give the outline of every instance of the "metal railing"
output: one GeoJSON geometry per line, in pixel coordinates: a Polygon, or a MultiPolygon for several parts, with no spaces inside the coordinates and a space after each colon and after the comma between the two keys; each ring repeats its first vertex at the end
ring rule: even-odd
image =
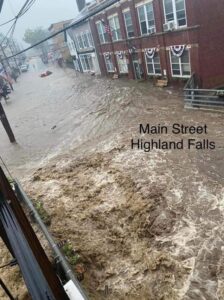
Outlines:
{"type": "Polygon", "coordinates": [[[210,109],[222,111],[224,112],[224,90],[212,89],[199,89],[197,85],[197,82],[195,74],[192,74],[191,78],[188,81],[184,88],[184,96],[185,108],[206,109],[210,109]]]}

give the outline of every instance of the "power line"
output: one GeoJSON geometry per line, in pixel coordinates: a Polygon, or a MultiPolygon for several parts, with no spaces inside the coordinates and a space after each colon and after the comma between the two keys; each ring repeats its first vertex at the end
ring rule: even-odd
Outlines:
{"type": "Polygon", "coordinates": [[[0,23],[0,27],[5,25],[15,20],[17,18],[15,17],[11,19],[1,24],[0,23]]]}
{"type": "MultiPolygon", "coordinates": [[[[26,0],[25,2],[15,17],[4,23],[0,25],[1,26],[5,25],[13,21],[14,21],[12,25],[1,42],[0,41],[1,46],[6,39],[10,33],[10,35],[9,39],[11,39],[13,36],[16,26],[18,19],[21,17],[32,7],[36,0],[26,0]]],[[[7,44],[8,46],[9,41],[6,42],[8,42],[7,44]]]]}
{"type": "Polygon", "coordinates": [[[29,50],[35,47],[60,34],[67,31],[69,29],[73,27],[78,25],[87,20],[93,16],[109,7],[118,2],[120,2],[120,0],[110,0],[112,1],[108,1],[107,4],[101,5],[100,8],[99,8],[95,10],[91,13],[86,15],[86,16],[81,18],[68,26],[58,31],[44,39],[38,42],[15,54],[7,57],[2,60],[6,60],[14,57],[28,51],[29,50]]]}

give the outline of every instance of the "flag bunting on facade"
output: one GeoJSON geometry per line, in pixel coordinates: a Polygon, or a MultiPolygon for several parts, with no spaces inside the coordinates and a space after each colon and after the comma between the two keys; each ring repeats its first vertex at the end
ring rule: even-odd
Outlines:
{"type": "Polygon", "coordinates": [[[153,59],[156,51],[156,48],[148,48],[150,49],[145,49],[146,56],[150,59],[153,59]]]}
{"type": "Polygon", "coordinates": [[[130,54],[134,53],[136,50],[136,48],[134,46],[132,47],[128,50],[130,54]]]}
{"type": "Polygon", "coordinates": [[[173,45],[175,46],[170,46],[170,49],[173,55],[177,57],[181,57],[182,56],[184,51],[186,47],[186,45],[173,45]]]}
{"type": "Polygon", "coordinates": [[[104,27],[106,33],[107,33],[111,36],[112,36],[112,32],[110,27],[109,24],[105,23],[105,22],[102,18],[101,21],[104,27]]]}
{"type": "Polygon", "coordinates": [[[117,55],[119,59],[123,59],[124,57],[124,53],[122,51],[118,51],[117,53],[116,51],[116,55],[117,55]]]}
{"type": "Polygon", "coordinates": [[[110,53],[104,53],[104,57],[108,60],[109,60],[111,56],[110,53]]]}

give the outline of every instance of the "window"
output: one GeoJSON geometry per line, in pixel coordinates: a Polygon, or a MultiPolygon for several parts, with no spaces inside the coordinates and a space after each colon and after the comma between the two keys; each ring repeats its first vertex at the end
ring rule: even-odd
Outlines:
{"type": "Polygon", "coordinates": [[[128,39],[129,38],[134,37],[134,31],[132,19],[130,11],[125,12],[123,13],[125,22],[125,25],[128,39]]]}
{"type": "Polygon", "coordinates": [[[114,17],[109,17],[108,20],[109,20],[109,24],[112,36],[112,40],[114,41],[121,40],[121,33],[119,21],[118,16],[112,16],[114,17]]]}
{"type": "Polygon", "coordinates": [[[118,54],[116,55],[119,71],[119,73],[124,74],[128,73],[128,69],[127,60],[124,54],[120,55],[118,54]]]}
{"type": "Polygon", "coordinates": [[[93,42],[91,33],[89,31],[85,31],[87,32],[81,33],[81,34],[76,36],[75,39],[79,49],[83,49],[93,47],[93,42]]]}
{"type": "Polygon", "coordinates": [[[89,32],[87,32],[88,39],[89,47],[93,47],[94,46],[93,41],[92,34],[89,32]]]}
{"type": "Polygon", "coordinates": [[[144,5],[138,7],[138,13],[140,26],[141,30],[141,34],[143,35],[149,33],[149,30],[152,28],[156,29],[155,28],[155,24],[153,7],[153,3],[148,3],[144,5]]]}
{"type": "Polygon", "coordinates": [[[175,56],[170,50],[170,55],[172,71],[172,76],[175,77],[190,77],[191,73],[190,60],[189,54],[189,50],[185,49],[181,57],[179,57],[175,56]]]}
{"type": "Polygon", "coordinates": [[[185,26],[187,25],[186,17],[185,0],[163,0],[164,2],[164,6],[165,18],[166,22],[173,21],[177,24],[178,27],[185,26]]]}
{"type": "Polygon", "coordinates": [[[80,59],[83,71],[86,72],[90,71],[94,71],[94,67],[93,62],[91,55],[87,54],[82,54],[81,56],[80,54],[80,59]]]}
{"type": "Polygon", "coordinates": [[[109,42],[109,38],[108,34],[105,29],[105,27],[102,23],[101,21],[99,22],[96,23],[96,24],[99,37],[100,41],[101,44],[109,42]]]}
{"type": "Polygon", "coordinates": [[[84,48],[88,48],[89,46],[88,38],[86,33],[83,33],[82,35],[82,39],[84,47],[84,48]]]}
{"type": "Polygon", "coordinates": [[[106,66],[108,72],[114,72],[115,70],[112,60],[111,56],[109,55],[104,55],[105,62],[106,66]]]}
{"type": "Polygon", "coordinates": [[[81,49],[85,48],[84,47],[83,41],[81,35],[77,35],[78,48],[81,49]]]}
{"type": "Polygon", "coordinates": [[[157,52],[156,52],[153,58],[149,58],[145,52],[145,56],[147,68],[147,71],[148,75],[161,75],[161,69],[159,53],[157,52]]]}

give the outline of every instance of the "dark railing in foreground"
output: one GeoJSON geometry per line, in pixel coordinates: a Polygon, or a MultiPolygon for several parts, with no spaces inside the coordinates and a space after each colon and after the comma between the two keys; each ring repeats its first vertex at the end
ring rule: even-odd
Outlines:
{"type": "Polygon", "coordinates": [[[198,109],[196,108],[207,109],[220,110],[224,111],[224,90],[213,89],[200,89],[197,87],[197,83],[196,78],[194,73],[188,81],[184,88],[184,96],[185,108],[193,108],[198,109]]]}

